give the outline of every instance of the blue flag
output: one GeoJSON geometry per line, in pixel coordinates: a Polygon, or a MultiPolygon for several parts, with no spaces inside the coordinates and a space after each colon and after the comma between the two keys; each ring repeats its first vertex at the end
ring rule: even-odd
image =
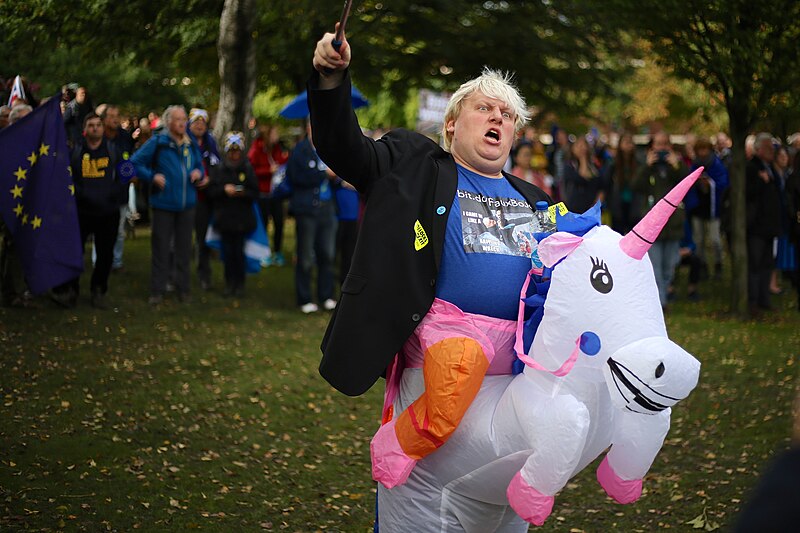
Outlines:
{"type": "Polygon", "coordinates": [[[38,294],[81,275],[83,265],[79,226],[65,130],[59,104],[59,98],[52,98],[27,116],[0,131],[0,215],[11,234],[23,267],[27,284],[33,293],[38,294]]]}

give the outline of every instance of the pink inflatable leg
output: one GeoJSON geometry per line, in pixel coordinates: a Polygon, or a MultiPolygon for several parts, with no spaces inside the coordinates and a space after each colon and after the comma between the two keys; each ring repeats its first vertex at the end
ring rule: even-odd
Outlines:
{"type": "Polygon", "coordinates": [[[642,479],[630,480],[623,480],[614,472],[606,456],[601,463],[597,471],[597,479],[600,484],[607,494],[619,503],[626,504],[634,502],[641,496],[642,490],[642,479]]]}
{"type": "Polygon", "coordinates": [[[548,516],[551,514],[554,501],[554,496],[548,496],[541,493],[527,483],[520,473],[522,472],[518,472],[512,479],[507,490],[507,496],[509,503],[516,513],[526,521],[537,526],[543,525],[548,516]]]}

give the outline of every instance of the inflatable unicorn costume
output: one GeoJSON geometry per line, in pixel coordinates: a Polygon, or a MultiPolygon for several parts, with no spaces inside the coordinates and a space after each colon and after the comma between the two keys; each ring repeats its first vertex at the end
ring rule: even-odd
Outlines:
{"type": "Polygon", "coordinates": [[[438,299],[400,355],[422,358],[420,365],[397,364],[388,371],[384,422],[372,441],[373,476],[381,483],[377,494],[381,532],[460,531],[527,531],[529,523],[542,525],[551,512],[556,495],[574,475],[608,450],[597,471],[597,479],[607,494],[620,503],[631,503],[641,495],[643,479],[661,447],[669,428],[671,407],[690,393],[698,382],[700,363],[668,338],[651,264],[646,252],[703,168],[688,176],[663,198],[629,234],[622,236],[599,223],[599,205],[583,215],[558,216],[557,232],[539,242],[538,254],[552,277],[523,287],[523,302],[529,305],[516,324],[483,323],[438,299]],[[428,364],[439,349],[461,353],[460,364],[478,366],[485,375],[471,391],[457,367],[428,364]],[[522,374],[492,373],[496,352],[515,351],[525,365],[522,374]]]}

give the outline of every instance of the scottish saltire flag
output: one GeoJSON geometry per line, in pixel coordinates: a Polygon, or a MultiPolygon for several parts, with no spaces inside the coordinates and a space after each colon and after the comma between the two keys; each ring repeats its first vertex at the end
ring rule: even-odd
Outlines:
{"type": "Polygon", "coordinates": [[[74,189],[69,166],[69,152],[58,98],[52,98],[27,116],[0,131],[0,215],[13,237],[14,244],[22,263],[26,280],[31,291],[38,294],[80,275],[83,268],[82,253],[74,189]]]}
{"type": "Polygon", "coordinates": [[[16,99],[21,99],[25,100],[26,96],[24,90],[21,80],[21,76],[17,75],[13,84],[11,92],[9,97],[8,106],[11,107],[16,99]]]}
{"type": "MultiPolygon", "coordinates": [[[[263,224],[257,204],[254,203],[253,207],[256,218],[256,229],[247,236],[245,244],[246,271],[249,273],[257,273],[260,271],[262,262],[271,256],[271,252],[266,231],[263,224]]],[[[215,227],[212,219],[207,231],[205,238],[206,245],[213,249],[220,251],[222,250],[221,236],[215,227]]],[[[224,260],[221,253],[220,258],[224,260]]]]}

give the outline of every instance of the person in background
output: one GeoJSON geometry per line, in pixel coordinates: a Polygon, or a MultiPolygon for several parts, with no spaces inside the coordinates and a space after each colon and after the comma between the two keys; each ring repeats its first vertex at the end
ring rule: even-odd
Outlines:
{"type": "Polygon", "coordinates": [[[703,261],[704,269],[710,264],[706,255],[708,243],[712,247],[714,263],[714,274],[716,279],[720,279],[722,271],[722,247],[720,223],[722,197],[729,186],[728,170],[713,150],[713,146],[709,140],[701,138],[695,142],[694,149],[695,158],[691,167],[692,172],[703,165],[704,170],[701,176],[687,194],[684,201],[687,214],[691,221],[693,239],[697,246],[696,251],[697,256],[703,261]]]}
{"type": "Polygon", "coordinates": [[[340,259],[339,280],[341,286],[350,270],[351,263],[358,236],[361,207],[360,195],[353,186],[343,180],[335,192],[335,196],[337,208],[337,217],[338,223],[336,243],[336,249],[340,259]]]}
{"type": "Polygon", "coordinates": [[[781,230],[777,242],[776,264],[771,276],[770,287],[770,292],[776,295],[781,294],[783,290],[780,285],[780,277],[782,273],[791,276],[798,267],[795,261],[795,254],[794,245],[790,238],[790,222],[786,192],[786,187],[791,171],[789,154],[785,146],[777,146],[773,167],[773,170],[780,187],[781,195],[781,230]]]}
{"type": "Polygon", "coordinates": [[[82,136],[84,119],[87,114],[94,111],[94,107],[87,91],[86,87],[80,86],[75,90],[75,98],[67,104],[64,114],[64,124],[67,131],[67,139],[70,147],[77,145],[80,141],[82,136]]]}
{"type": "MultiPolygon", "coordinates": [[[[95,308],[108,309],[106,297],[120,215],[120,206],[127,202],[127,182],[118,173],[117,166],[123,157],[117,147],[105,138],[103,120],[93,112],[89,112],[84,119],[84,133],[79,144],[72,151],[71,164],[78,214],[82,248],[90,235],[94,235],[96,259],[91,278],[91,303],[95,308]]],[[[79,276],[73,280],[53,289],[52,299],[64,307],[75,307],[79,293],[79,276]]]]}
{"type": "Polygon", "coordinates": [[[232,131],[226,134],[223,141],[224,155],[222,162],[211,167],[208,194],[214,205],[214,223],[221,236],[225,284],[224,296],[229,297],[234,296],[243,297],[246,272],[245,243],[247,235],[255,229],[257,222],[253,207],[258,193],[258,182],[252,168],[244,154],[245,141],[243,132],[232,131]]]}
{"type": "Polygon", "coordinates": [[[289,153],[280,142],[279,129],[274,125],[263,124],[258,127],[258,135],[254,140],[248,152],[248,158],[258,179],[259,187],[259,195],[258,202],[261,218],[266,231],[268,227],[268,222],[271,218],[273,225],[273,233],[272,246],[273,256],[267,261],[276,266],[284,266],[285,260],[282,250],[284,227],[284,202],[282,198],[272,196],[272,182],[283,165],[287,164],[289,153]]]}
{"type": "Polygon", "coordinates": [[[27,104],[23,103],[16,103],[21,101],[17,100],[13,106],[9,114],[9,125],[13,124],[29,114],[33,111],[33,107],[27,104]]]}
{"type": "MultiPolygon", "coordinates": [[[[634,191],[640,194],[645,201],[642,208],[645,212],[650,210],[656,202],[662,198],[686,176],[688,171],[672,148],[668,134],[662,131],[653,135],[646,159],[646,165],[640,168],[632,187],[634,191]]],[[[649,250],[648,254],[652,263],[662,308],[666,309],[668,304],[668,290],[672,283],[676,266],[680,260],[679,251],[685,217],[685,212],[681,204],[680,208],[673,214],[649,250]]]]}
{"type": "Polygon", "coordinates": [[[795,155],[793,169],[786,184],[785,193],[789,223],[789,235],[794,245],[796,270],[794,280],[797,293],[797,310],[800,311],[800,151],[795,155]]]}
{"type": "Polygon", "coordinates": [[[759,133],[755,138],[753,147],[754,153],[746,168],[746,192],[748,279],[748,301],[751,313],[756,317],[763,311],[772,310],[769,286],[772,272],[774,268],[773,243],[781,230],[781,195],[779,183],[772,166],[775,154],[772,136],[768,133],[759,133]]]}
{"type": "Polygon", "coordinates": [[[336,176],[319,157],[313,143],[310,122],[306,122],[306,137],[296,145],[287,163],[286,176],[291,192],[289,203],[289,211],[296,219],[296,256],[295,283],[297,303],[302,313],[307,314],[319,311],[319,305],[312,300],[311,279],[315,262],[317,269],[317,298],[320,305],[326,310],[332,310],[336,307],[334,273],[335,250],[337,226],[335,200],[333,196],[332,182],[341,181],[336,176]]]}
{"type": "Polygon", "coordinates": [[[175,283],[179,300],[183,302],[190,302],[190,272],[194,210],[196,199],[195,187],[205,187],[209,181],[204,175],[202,156],[196,144],[192,142],[186,132],[187,116],[183,106],[172,105],[166,108],[163,116],[164,132],[153,135],[132,157],[139,179],[152,184],[153,188],[150,198],[152,208],[151,239],[151,282],[149,303],[156,306],[162,303],[170,272],[170,255],[173,245],[176,272],[175,283]]]}
{"type": "Polygon", "coordinates": [[[565,200],[563,185],[567,165],[571,156],[570,141],[567,131],[555,125],[550,129],[553,139],[552,143],[548,148],[547,156],[549,163],[549,170],[554,179],[553,190],[554,192],[553,201],[565,200]]]}
{"type": "Polygon", "coordinates": [[[570,211],[577,213],[583,213],[593,206],[598,200],[602,200],[604,192],[604,182],[600,172],[593,162],[593,154],[585,137],[579,136],[571,147],[570,158],[565,167],[561,192],[563,200],[570,211]]]}
{"type": "Polygon", "coordinates": [[[547,172],[547,163],[543,145],[536,139],[530,140],[523,138],[517,145],[513,158],[515,163],[511,170],[512,174],[536,186],[549,195],[551,194],[553,179],[547,172]]]}
{"type": "Polygon", "coordinates": [[[638,169],[638,164],[633,136],[629,133],[624,133],[620,136],[617,149],[610,172],[610,185],[611,191],[610,206],[612,217],[612,226],[614,230],[624,235],[639,221],[638,213],[640,209],[638,198],[631,187],[638,169]]]}
{"type": "Polygon", "coordinates": [[[732,154],[731,149],[732,143],[727,134],[723,132],[720,132],[716,135],[714,148],[717,156],[722,162],[726,169],[730,169],[732,158],[732,154]]]}
{"type": "MultiPolygon", "coordinates": [[[[143,224],[149,224],[150,220],[149,198],[150,192],[150,184],[137,179],[135,183],[136,191],[135,190],[137,210],[139,214],[140,220],[143,224]]],[[[143,146],[152,136],[152,131],[150,128],[150,121],[146,118],[141,118],[137,127],[132,133],[132,137],[134,141],[134,152],[143,146]]]]}
{"type": "Polygon", "coordinates": [[[4,128],[9,125],[9,117],[11,109],[8,105],[2,105],[0,108],[0,130],[4,128]]]}
{"type": "MultiPolygon", "coordinates": [[[[205,238],[212,215],[213,205],[203,188],[197,186],[197,201],[195,209],[195,240],[198,260],[197,269],[201,290],[208,290],[211,286],[211,277],[210,248],[206,245],[205,238]]],[[[216,141],[208,128],[209,117],[206,110],[198,108],[192,108],[189,113],[189,121],[188,136],[198,147],[202,156],[204,176],[210,176],[210,170],[221,162],[216,141]]]]}
{"type": "MultiPolygon", "coordinates": [[[[130,159],[134,149],[134,142],[130,134],[124,129],[120,127],[119,109],[116,105],[106,104],[99,115],[103,123],[103,129],[105,138],[111,148],[120,155],[122,161],[130,159]]],[[[120,206],[120,217],[117,237],[114,248],[112,267],[112,272],[124,272],[123,255],[126,230],[126,221],[130,214],[127,202],[120,206]]]]}

